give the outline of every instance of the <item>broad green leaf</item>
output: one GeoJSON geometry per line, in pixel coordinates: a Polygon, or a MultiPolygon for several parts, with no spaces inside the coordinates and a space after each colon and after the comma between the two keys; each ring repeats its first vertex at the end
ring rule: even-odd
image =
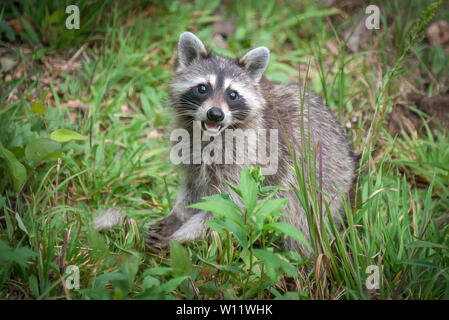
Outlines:
{"type": "Polygon", "coordinates": [[[5,148],[0,144],[0,154],[6,161],[11,172],[16,192],[18,192],[22,186],[26,179],[26,170],[23,164],[19,162],[15,156],[12,152],[5,148]]]}
{"type": "Polygon", "coordinates": [[[239,244],[244,248],[248,248],[249,246],[248,236],[249,232],[245,224],[241,223],[237,223],[232,220],[233,219],[228,219],[224,218],[223,220],[219,220],[219,219],[207,221],[207,223],[211,222],[213,224],[209,224],[209,225],[212,229],[218,232],[220,231],[215,229],[214,228],[214,226],[213,221],[218,222],[223,226],[222,227],[229,231],[229,232],[233,233],[239,244]]]}
{"type": "Polygon", "coordinates": [[[146,276],[143,281],[142,284],[142,289],[148,289],[154,287],[159,286],[160,283],[159,280],[151,276],[146,276]]]}
{"type": "Polygon", "coordinates": [[[239,212],[239,207],[231,200],[230,200],[228,195],[218,194],[208,197],[204,197],[204,201],[202,202],[191,205],[188,207],[199,209],[205,211],[209,211],[214,213],[218,216],[224,215],[229,218],[233,220],[236,224],[242,225],[243,221],[242,217],[239,212]]]}
{"type": "Polygon", "coordinates": [[[271,200],[267,199],[263,199],[265,200],[259,202],[258,209],[256,209],[256,214],[252,216],[256,224],[257,230],[262,230],[264,223],[268,223],[267,218],[284,216],[285,214],[281,213],[280,210],[284,209],[288,200],[289,199],[275,199],[271,200]]]}
{"type": "Polygon", "coordinates": [[[91,299],[98,300],[111,300],[112,296],[110,292],[106,288],[96,287],[91,287],[93,288],[81,289],[80,288],[80,292],[84,295],[85,295],[91,299]]]}
{"type": "Polygon", "coordinates": [[[28,247],[23,247],[13,248],[9,246],[5,241],[0,240],[0,263],[7,262],[16,262],[23,267],[30,266],[25,262],[38,255],[28,247]]]}
{"type": "Polygon", "coordinates": [[[94,249],[97,253],[98,254],[96,255],[101,254],[99,255],[108,253],[107,245],[102,237],[98,232],[93,229],[89,229],[88,233],[87,234],[87,238],[90,248],[94,249]]]}
{"type": "Polygon", "coordinates": [[[123,277],[119,279],[115,279],[110,281],[112,286],[114,290],[114,298],[115,300],[119,300],[124,298],[127,297],[131,287],[131,283],[133,279],[128,277],[128,275],[122,273],[118,273],[123,277]]]}
{"type": "Polygon", "coordinates": [[[258,189],[257,184],[250,172],[247,168],[243,168],[241,174],[239,188],[242,194],[242,197],[244,201],[247,212],[252,212],[256,206],[257,202],[257,197],[258,189]]]}
{"type": "Polygon", "coordinates": [[[55,141],[60,142],[65,142],[77,140],[84,140],[88,138],[74,131],[66,129],[59,129],[51,133],[50,138],[55,141]]]}
{"type": "Polygon", "coordinates": [[[217,219],[213,219],[215,220],[207,220],[206,222],[212,230],[217,232],[220,233],[225,229],[224,224],[221,218],[220,220],[217,219]]]}
{"type": "Polygon", "coordinates": [[[253,252],[255,257],[257,258],[265,264],[265,269],[266,273],[271,280],[273,281],[277,281],[277,278],[279,274],[279,268],[281,264],[280,258],[278,257],[273,253],[267,250],[261,249],[254,249],[253,252]]]}
{"type": "Polygon", "coordinates": [[[29,287],[31,292],[37,297],[40,295],[39,290],[39,288],[36,276],[33,273],[29,278],[29,287]]]}
{"type": "Polygon", "coordinates": [[[258,214],[265,216],[271,216],[276,215],[279,211],[284,209],[287,205],[288,199],[284,199],[280,198],[282,199],[275,199],[269,200],[263,203],[263,205],[258,209],[257,214],[260,215],[258,214]]]}
{"type": "Polygon", "coordinates": [[[224,194],[216,194],[216,195],[205,197],[203,198],[203,202],[196,203],[189,206],[190,208],[194,208],[219,214],[221,215],[226,214],[234,214],[238,212],[239,208],[232,200],[230,200],[229,196],[224,194]]]}
{"type": "Polygon", "coordinates": [[[270,229],[278,231],[284,234],[293,238],[293,239],[298,241],[302,243],[308,248],[312,251],[312,249],[306,238],[303,233],[290,224],[282,222],[277,222],[269,224],[268,224],[264,226],[264,229],[270,229]]]}
{"type": "Polygon", "coordinates": [[[36,101],[34,101],[31,106],[32,112],[39,115],[43,115],[47,113],[48,111],[48,107],[36,101]]]}
{"type": "Polygon", "coordinates": [[[187,276],[183,276],[181,277],[177,277],[166,282],[160,286],[161,291],[165,293],[169,293],[174,290],[184,281],[189,277],[187,276]]]}
{"type": "Polygon", "coordinates": [[[285,273],[290,277],[297,278],[298,274],[298,269],[291,264],[286,260],[282,259],[284,258],[279,258],[281,266],[285,273]]]}
{"type": "Polygon", "coordinates": [[[35,163],[38,163],[44,160],[61,156],[59,152],[61,149],[61,144],[57,142],[47,138],[38,138],[28,143],[25,149],[25,155],[27,159],[35,163]]]}
{"type": "Polygon", "coordinates": [[[265,249],[254,249],[254,255],[266,265],[273,269],[272,271],[267,270],[267,275],[274,281],[276,281],[276,277],[274,276],[276,273],[279,274],[279,267],[281,267],[288,276],[293,277],[297,277],[298,271],[296,267],[295,267],[282,257],[279,256],[272,252],[265,249]]]}
{"type": "Polygon", "coordinates": [[[103,288],[105,287],[107,283],[126,281],[127,279],[125,275],[117,271],[113,271],[115,272],[108,272],[95,277],[93,280],[93,288],[103,288]]]}
{"type": "Polygon", "coordinates": [[[275,268],[279,266],[280,264],[280,258],[273,253],[274,252],[269,251],[266,249],[254,249],[253,252],[255,256],[259,259],[263,261],[267,264],[275,268]]]}
{"type": "Polygon", "coordinates": [[[189,257],[187,253],[181,244],[175,241],[170,241],[170,253],[172,270],[175,277],[191,275],[190,274],[192,267],[189,257]]]}

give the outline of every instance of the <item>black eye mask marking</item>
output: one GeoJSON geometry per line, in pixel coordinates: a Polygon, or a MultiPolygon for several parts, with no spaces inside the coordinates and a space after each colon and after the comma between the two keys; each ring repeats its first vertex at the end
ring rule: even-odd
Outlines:
{"type": "Polygon", "coordinates": [[[180,97],[180,102],[183,107],[188,109],[195,110],[207,99],[212,95],[212,87],[208,84],[201,84],[191,88],[180,97]]]}
{"type": "Polygon", "coordinates": [[[241,120],[241,121],[245,119],[248,113],[248,107],[247,107],[245,99],[235,91],[230,89],[227,89],[224,94],[225,96],[225,100],[229,107],[233,115],[236,119],[241,120]]]}

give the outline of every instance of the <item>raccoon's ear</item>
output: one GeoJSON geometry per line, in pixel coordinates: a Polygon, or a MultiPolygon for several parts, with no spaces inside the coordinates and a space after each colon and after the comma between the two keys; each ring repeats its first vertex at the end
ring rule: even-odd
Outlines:
{"type": "Polygon", "coordinates": [[[200,39],[190,32],[183,32],[180,36],[178,44],[178,54],[179,56],[177,70],[185,67],[189,65],[193,60],[198,58],[202,55],[207,55],[207,52],[203,44],[200,39]]]}
{"type": "Polygon", "coordinates": [[[269,49],[265,47],[258,47],[248,52],[239,60],[239,64],[243,66],[249,73],[252,78],[256,81],[260,81],[261,78],[267,66],[269,61],[270,53],[269,49]]]}

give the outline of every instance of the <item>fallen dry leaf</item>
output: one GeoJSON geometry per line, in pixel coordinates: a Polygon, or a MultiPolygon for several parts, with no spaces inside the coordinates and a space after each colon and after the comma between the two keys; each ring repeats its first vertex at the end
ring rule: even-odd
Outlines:
{"type": "Polygon", "coordinates": [[[21,32],[25,30],[25,29],[21,20],[21,18],[17,18],[9,21],[6,23],[16,32],[21,32]]]}
{"type": "Polygon", "coordinates": [[[128,106],[129,105],[122,105],[121,108],[121,112],[124,113],[128,113],[130,110],[128,106]]]}
{"type": "Polygon", "coordinates": [[[429,42],[432,46],[436,44],[443,46],[445,44],[449,44],[449,23],[443,20],[440,20],[432,24],[427,28],[426,33],[429,42]]]}
{"type": "Polygon", "coordinates": [[[6,56],[7,57],[4,57],[0,58],[0,65],[3,70],[4,73],[13,67],[17,64],[17,62],[14,58],[6,56]]]}
{"type": "Polygon", "coordinates": [[[74,100],[70,100],[65,103],[61,104],[61,108],[79,108],[83,110],[83,111],[87,111],[90,108],[89,105],[85,104],[85,103],[78,99],[74,100]]]}
{"type": "Polygon", "coordinates": [[[162,138],[163,136],[162,132],[158,130],[152,130],[147,134],[147,138],[162,138]]]}

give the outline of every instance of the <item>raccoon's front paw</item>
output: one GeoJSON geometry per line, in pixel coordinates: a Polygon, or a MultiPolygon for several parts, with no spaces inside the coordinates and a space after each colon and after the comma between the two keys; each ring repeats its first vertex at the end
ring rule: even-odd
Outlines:
{"type": "Polygon", "coordinates": [[[147,231],[147,235],[146,242],[147,246],[152,249],[157,248],[163,249],[168,247],[170,239],[170,237],[182,224],[181,219],[177,218],[175,214],[171,214],[160,221],[155,225],[150,227],[147,231]]]}

